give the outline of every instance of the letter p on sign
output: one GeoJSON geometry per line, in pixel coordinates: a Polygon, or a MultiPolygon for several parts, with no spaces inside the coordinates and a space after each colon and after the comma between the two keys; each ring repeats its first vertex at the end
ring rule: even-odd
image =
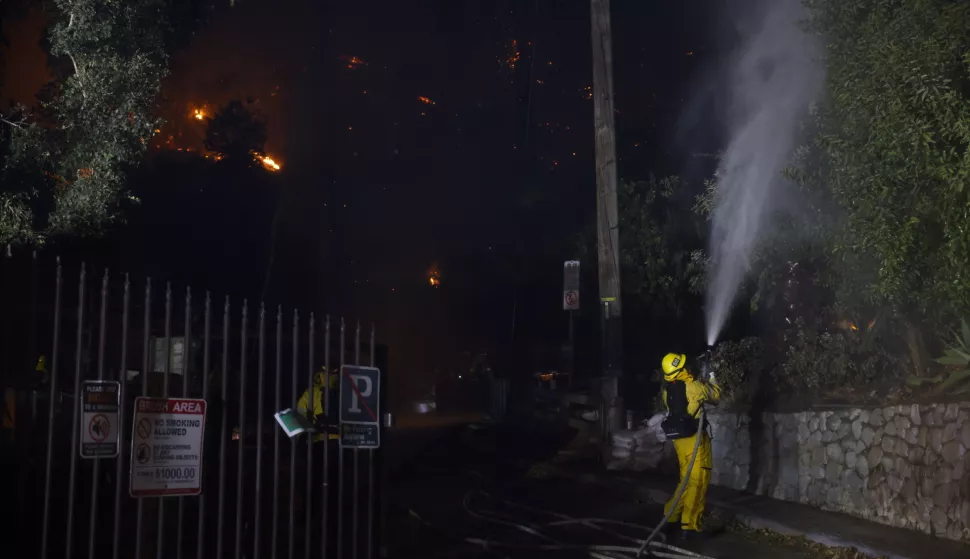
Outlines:
{"type": "Polygon", "coordinates": [[[380,373],[378,368],[354,366],[347,365],[342,368],[340,380],[340,410],[339,419],[341,423],[379,425],[380,373]]]}
{"type": "Polygon", "coordinates": [[[366,375],[354,374],[349,374],[351,381],[357,390],[352,390],[351,404],[348,411],[352,413],[361,413],[360,404],[362,399],[366,399],[371,396],[373,388],[373,383],[370,377],[366,375]]]}

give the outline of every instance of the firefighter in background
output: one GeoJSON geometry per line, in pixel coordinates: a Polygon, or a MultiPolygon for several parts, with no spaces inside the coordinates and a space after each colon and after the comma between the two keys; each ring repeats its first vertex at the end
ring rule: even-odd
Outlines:
{"type": "MultiPolygon", "coordinates": [[[[312,437],[315,443],[327,439],[334,440],[339,439],[339,434],[335,432],[330,432],[333,428],[333,423],[325,416],[324,394],[328,376],[325,365],[319,372],[314,375],[313,384],[313,412],[312,417],[307,413],[310,394],[310,389],[305,390],[297,402],[297,411],[312,421],[318,432],[312,437]]],[[[337,374],[330,374],[329,378],[330,390],[329,395],[332,397],[338,393],[339,385],[339,378],[337,374]]]]}
{"type": "Polygon", "coordinates": [[[704,404],[716,405],[720,398],[720,389],[711,371],[706,378],[700,379],[687,369],[687,355],[670,353],[663,358],[662,367],[665,383],[662,395],[668,415],[663,424],[663,429],[668,440],[672,440],[679,464],[680,478],[682,482],[694,451],[696,437],[702,437],[697,448],[697,454],[684,491],[678,503],[668,502],[664,508],[665,515],[674,508],[668,519],[668,532],[680,530],[685,539],[699,538],[704,535],[701,531],[701,519],[706,503],[706,492],[711,478],[712,460],[711,439],[707,432],[699,432],[699,418],[704,404]]]}

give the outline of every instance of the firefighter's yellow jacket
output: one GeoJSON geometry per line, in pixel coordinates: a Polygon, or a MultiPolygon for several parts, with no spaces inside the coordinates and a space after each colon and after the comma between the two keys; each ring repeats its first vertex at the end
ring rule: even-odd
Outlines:
{"type": "MultiPolygon", "coordinates": [[[[325,412],[324,395],[327,375],[325,369],[314,375],[313,392],[313,415],[311,419],[315,422],[319,416],[324,416],[325,412]]],[[[297,404],[297,411],[307,417],[308,404],[310,396],[310,391],[308,388],[300,397],[297,404]]],[[[339,389],[339,377],[335,374],[330,374],[329,380],[331,395],[334,391],[339,389]]],[[[316,442],[323,440],[328,436],[322,433],[318,433],[312,438],[316,442]]],[[[329,439],[334,440],[339,439],[339,434],[335,433],[329,433],[329,439]]]]}
{"type": "MultiPolygon", "coordinates": [[[[707,433],[702,431],[688,437],[674,440],[673,445],[678,458],[681,480],[683,480],[694,450],[696,437],[702,437],[697,449],[697,454],[688,479],[686,488],[679,502],[668,502],[665,508],[665,513],[674,508],[669,521],[674,523],[679,521],[683,531],[701,531],[701,520],[706,504],[706,491],[710,482],[713,463],[711,441],[707,433]]],[[[720,398],[721,388],[714,382],[708,383],[695,379],[685,368],[664,379],[670,382],[684,382],[687,404],[687,413],[690,417],[699,418],[703,404],[716,405],[720,398]]],[[[668,409],[667,390],[666,385],[663,392],[664,404],[668,409]]]]}

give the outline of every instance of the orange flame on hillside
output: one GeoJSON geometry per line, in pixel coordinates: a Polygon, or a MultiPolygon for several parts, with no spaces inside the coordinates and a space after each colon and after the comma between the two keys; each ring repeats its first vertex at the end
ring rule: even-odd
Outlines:
{"type": "Polygon", "coordinates": [[[264,168],[271,171],[280,171],[281,167],[274,159],[268,156],[257,156],[257,160],[261,162],[264,168]]]}
{"type": "Polygon", "coordinates": [[[433,264],[428,272],[428,280],[431,287],[438,288],[441,283],[440,276],[440,272],[438,269],[436,264],[433,264]]]}
{"type": "Polygon", "coordinates": [[[507,56],[506,60],[506,64],[510,70],[515,70],[515,64],[519,61],[520,57],[520,53],[518,50],[517,40],[513,39],[511,45],[511,53],[507,56]]]}
{"type": "Polygon", "coordinates": [[[339,58],[344,61],[347,65],[347,69],[355,69],[363,65],[367,65],[367,62],[360,58],[356,56],[343,56],[339,58]]]}

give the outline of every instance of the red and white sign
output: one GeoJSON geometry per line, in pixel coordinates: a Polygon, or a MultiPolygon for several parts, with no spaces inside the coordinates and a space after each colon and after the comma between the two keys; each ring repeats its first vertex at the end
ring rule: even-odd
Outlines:
{"type": "Polygon", "coordinates": [[[119,416],[121,392],[120,382],[114,381],[90,380],[83,383],[81,395],[81,405],[80,444],[79,449],[81,458],[90,459],[112,458],[118,456],[120,449],[120,435],[119,416]]]}
{"type": "Polygon", "coordinates": [[[564,310],[579,310],[579,297],[578,292],[574,291],[565,291],[564,294],[564,310]]]}
{"type": "Polygon", "coordinates": [[[134,497],[198,495],[201,491],[203,448],[206,402],[200,399],[171,399],[138,397],[135,402],[130,479],[130,495],[134,497]]]}
{"type": "Polygon", "coordinates": [[[579,309],[580,277],[579,279],[580,261],[566,261],[564,264],[563,304],[563,309],[567,311],[574,311],[579,309]]]}

